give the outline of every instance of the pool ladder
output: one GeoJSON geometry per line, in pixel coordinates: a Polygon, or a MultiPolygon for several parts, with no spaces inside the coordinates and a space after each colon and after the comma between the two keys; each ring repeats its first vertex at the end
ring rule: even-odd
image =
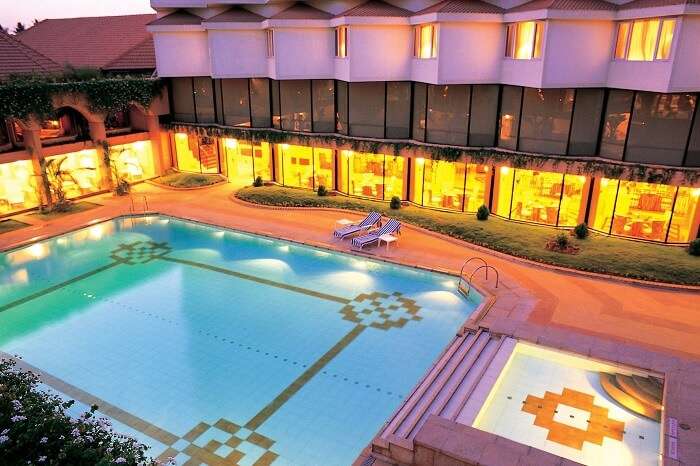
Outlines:
{"type": "Polygon", "coordinates": [[[141,198],[142,202],[141,204],[142,208],[141,212],[137,211],[137,206],[135,201],[135,197],[133,194],[130,196],[131,202],[130,210],[131,214],[141,213],[145,214],[150,211],[147,195],[142,195],[136,196],[141,198]]]}
{"type": "Polygon", "coordinates": [[[495,288],[498,288],[499,280],[499,273],[496,268],[488,264],[486,260],[478,256],[474,256],[466,260],[461,267],[458,284],[458,290],[466,297],[468,297],[472,287],[472,282],[475,275],[478,271],[483,269],[485,272],[485,277],[487,281],[489,278],[489,268],[495,273],[495,288]],[[470,273],[466,279],[465,268],[473,261],[477,261],[481,264],[470,273]]]}

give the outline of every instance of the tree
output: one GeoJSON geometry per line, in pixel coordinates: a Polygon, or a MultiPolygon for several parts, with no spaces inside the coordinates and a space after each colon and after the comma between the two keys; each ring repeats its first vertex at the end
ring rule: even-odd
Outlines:
{"type": "Polygon", "coordinates": [[[26,30],[26,26],[21,22],[18,22],[15,28],[14,33],[17,34],[22,32],[26,30]]]}

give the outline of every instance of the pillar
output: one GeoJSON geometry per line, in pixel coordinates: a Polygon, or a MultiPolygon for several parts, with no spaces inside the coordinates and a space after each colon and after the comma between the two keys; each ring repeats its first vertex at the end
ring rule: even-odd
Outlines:
{"type": "Polygon", "coordinates": [[[95,121],[89,121],[89,125],[90,135],[102,167],[102,173],[100,187],[103,190],[112,190],[114,186],[112,176],[111,164],[109,158],[109,154],[105,153],[104,147],[103,145],[107,140],[106,128],[103,120],[99,120],[95,121]]]}
{"type": "Polygon", "coordinates": [[[34,174],[36,177],[40,200],[41,205],[49,205],[52,201],[50,188],[43,164],[44,157],[39,128],[23,128],[23,134],[24,142],[26,150],[31,154],[31,160],[34,174]]]}
{"type": "Polygon", "coordinates": [[[171,168],[171,158],[168,153],[167,159],[162,143],[161,130],[158,116],[153,114],[147,114],[143,117],[145,118],[146,128],[148,132],[154,158],[154,167],[156,175],[159,176],[163,174],[167,169],[171,168]]]}

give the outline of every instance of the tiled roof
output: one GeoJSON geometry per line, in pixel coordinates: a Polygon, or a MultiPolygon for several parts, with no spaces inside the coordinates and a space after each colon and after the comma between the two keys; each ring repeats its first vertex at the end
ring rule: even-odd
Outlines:
{"type": "Polygon", "coordinates": [[[617,8],[615,4],[602,0],[533,0],[526,3],[507,10],[509,12],[520,12],[546,9],[551,10],[585,11],[605,10],[613,11],[617,8]]]}
{"type": "Polygon", "coordinates": [[[502,13],[503,9],[495,5],[479,0],[446,0],[418,12],[413,15],[414,16],[432,13],[487,13],[502,13]]]}
{"type": "Polygon", "coordinates": [[[618,8],[622,10],[640,8],[644,8],[661,7],[678,5],[693,4],[700,4],[700,0],[632,0],[631,2],[619,5],[618,8]]]}
{"type": "Polygon", "coordinates": [[[156,68],[156,63],[153,37],[149,37],[102,68],[106,70],[148,70],[156,68]]]}
{"type": "Polygon", "coordinates": [[[55,62],[6,33],[0,30],[0,79],[3,79],[12,74],[39,72],[58,72],[62,68],[55,62]]]}
{"type": "Polygon", "coordinates": [[[392,5],[380,0],[370,0],[365,3],[361,4],[338,15],[335,17],[406,17],[411,16],[412,12],[392,5]]]}
{"type": "Polygon", "coordinates": [[[234,7],[220,14],[203,21],[205,22],[260,22],[266,19],[265,18],[241,7],[234,7]]]}
{"type": "Polygon", "coordinates": [[[269,19],[287,19],[294,20],[317,19],[329,19],[333,16],[331,14],[303,3],[297,3],[285,10],[284,10],[269,19]]]}
{"type": "Polygon", "coordinates": [[[149,26],[169,26],[192,25],[200,25],[202,21],[202,18],[183,10],[179,10],[148,23],[149,26]]]}
{"type": "Polygon", "coordinates": [[[18,35],[19,40],[50,58],[61,65],[68,64],[78,67],[102,68],[141,43],[150,36],[145,27],[148,22],[154,19],[155,15],[135,15],[77,18],[57,19],[48,19],[40,22],[18,35]]]}

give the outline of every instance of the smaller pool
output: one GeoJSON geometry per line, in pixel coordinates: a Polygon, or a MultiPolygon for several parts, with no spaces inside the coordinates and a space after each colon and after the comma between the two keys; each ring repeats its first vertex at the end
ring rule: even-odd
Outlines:
{"type": "Polygon", "coordinates": [[[648,374],[549,349],[519,341],[472,426],[586,465],[605,466],[650,466],[659,464],[661,424],[655,420],[636,413],[620,404],[643,404],[634,396],[650,397],[641,388],[660,393],[662,382],[648,374]],[[617,380],[625,387],[618,389],[617,380]],[[628,382],[630,387],[625,393],[628,382]]]}

